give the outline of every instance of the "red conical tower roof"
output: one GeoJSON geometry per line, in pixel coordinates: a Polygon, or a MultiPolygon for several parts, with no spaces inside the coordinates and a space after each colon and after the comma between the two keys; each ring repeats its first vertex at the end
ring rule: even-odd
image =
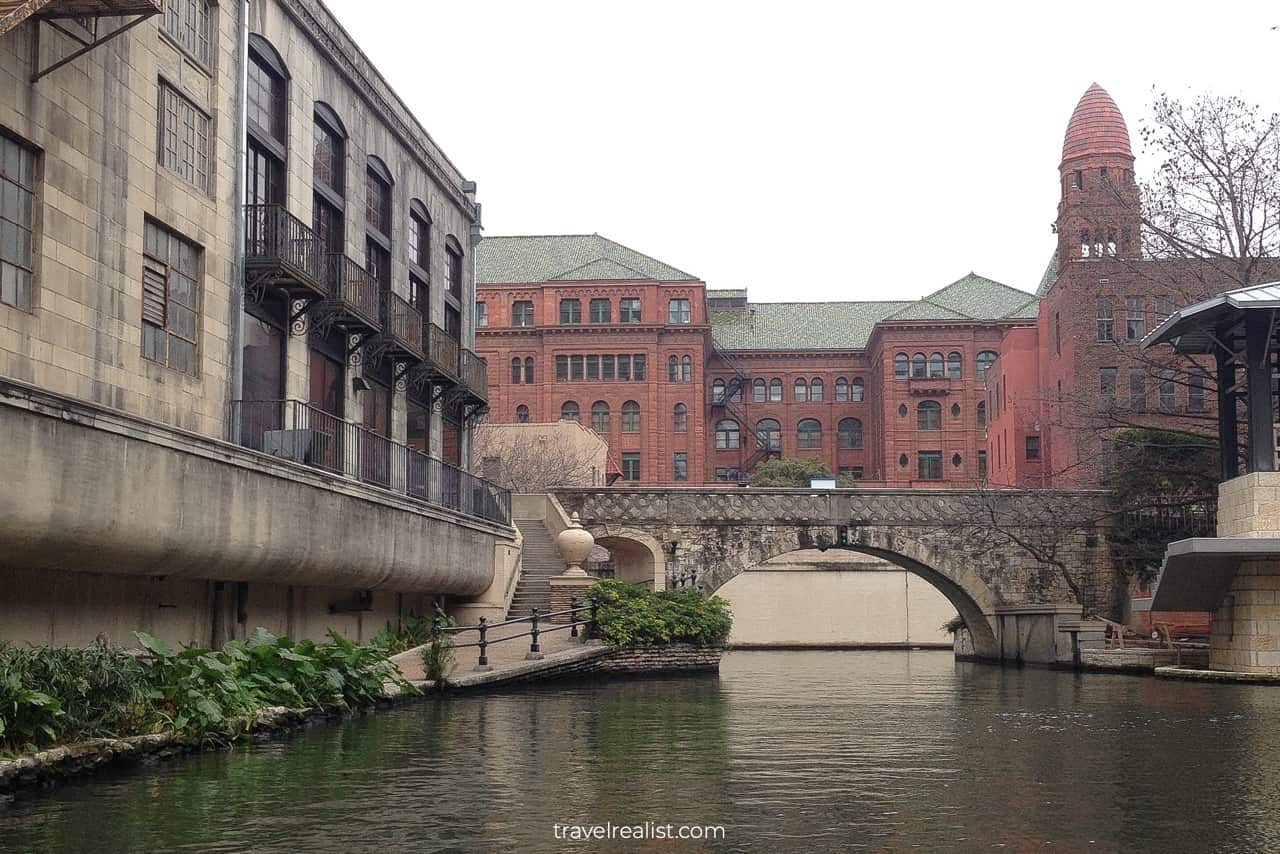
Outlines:
{"type": "Polygon", "coordinates": [[[1069,121],[1064,140],[1062,160],[1065,161],[1088,155],[1120,155],[1132,158],[1129,136],[1124,118],[1110,95],[1094,82],[1086,91],[1078,103],[1069,121]]]}

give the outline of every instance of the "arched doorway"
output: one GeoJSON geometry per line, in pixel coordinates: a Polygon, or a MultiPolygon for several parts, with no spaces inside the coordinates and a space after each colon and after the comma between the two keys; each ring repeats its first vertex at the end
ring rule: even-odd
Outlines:
{"type": "Polygon", "coordinates": [[[632,583],[645,585],[649,590],[662,590],[667,566],[661,545],[657,540],[641,531],[624,529],[600,533],[594,531],[596,547],[606,551],[616,579],[632,583]]]}

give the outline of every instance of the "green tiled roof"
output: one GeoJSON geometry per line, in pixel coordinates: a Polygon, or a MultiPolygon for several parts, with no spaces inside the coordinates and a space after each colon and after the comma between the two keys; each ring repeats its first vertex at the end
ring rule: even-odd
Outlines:
{"type": "Polygon", "coordinates": [[[790,303],[749,303],[746,308],[710,311],[713,340],[718,348],[728,350],[839,349],[865,349],[875,324],[884,322],[1028,320],[1037,317],[1038,298],[1029,293],[972,273],[917,301],[790,303]]]}
{"type": "Polygon", "coordinates": [[[823,303],[751,303],[744,309],[712,311],[710,317],[714,346],[727,350],[838,349],[864,349],[875,324],[908,304],[903,302],[827,302],[823,303]]]}
{"type": "Polygon", "coordinates": [[[697,277],[596,234],[576,235],[485,237],[479,244],[476,253],[476,278],[479,283],[510,284],[561,281],[638,280],[673,281],[696,281],[697,277]]]}
{"type": "Polygon", "coordinates": [[[1058,265],[1057,252],[1055,251],[1051,256],[1036,292],[1037,297],[1042,297],[1048,294],[1056,282],[1059,270],[1058,265]]]}

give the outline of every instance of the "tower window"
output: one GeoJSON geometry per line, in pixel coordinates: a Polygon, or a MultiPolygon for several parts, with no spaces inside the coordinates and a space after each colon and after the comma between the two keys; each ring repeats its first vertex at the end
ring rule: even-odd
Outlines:
{"type": "Polygon", "coordinates": [[[1089,238],[1089,234],[1088,230],[1082,230],[1080,233],[1080,257],[1085,258],[1090,257],[1091,252],[1089,238]]]}
{"type": "Polygon", "coordinates": [[[1080,170],[1074,170],[1071,176],[1070,183],[1070,188],[1073,190],[1079,190],[1083,189],[1083,172],[1080,170]]]}

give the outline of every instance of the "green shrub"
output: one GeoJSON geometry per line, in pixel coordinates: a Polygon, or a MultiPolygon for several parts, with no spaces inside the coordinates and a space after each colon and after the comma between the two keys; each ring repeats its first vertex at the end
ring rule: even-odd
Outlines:
{"type": "Polygon", "coordinates": [[[387,685],[414,690],[387,660],[388,648],[378,643],[355,645],[333,631],[325,643],[289,641],[259,627],[247,639],[228,642],[220,652],[193,647],[178,649],[142,631],[135,634],[150,657],[144,659],[98,646],[85,649],[19,648],[0,645],[0,750],[10,752],[94,737],[116,737],[172,728],[190,739],[226,739],[250,727],[258,712],[268,707],[339,709],[368,705],[385,697],[387,685]]]}
{"type": "Polygon", "coordinates": [[[941,630],[950,634],[954,634],[965,626],[964,618],[957,614],[946,622],[940,628],[941,630]]]}
{"type": "Polygon", "coordinates": [[[422,656],[425,678],[436,683],[437,686],[443,686],[454,658],[454,647],[453,634],[443,630],[456,627],[456,621],[437,606],[432,629],[422,651],[422,656]]]}
{"type": "Polygon", "coordinates": [[[731,615],[726,601],[718,597],[707,597],[692,589],[675,590],[652,593],[639,586],[615,580],[604,580],[592,586],[590,594],[597,602],[597,619],[601,636],[609,646],[648,646],[679,642],[705,646],[721,646],[726,641],[731,625],[731,615]]]}

